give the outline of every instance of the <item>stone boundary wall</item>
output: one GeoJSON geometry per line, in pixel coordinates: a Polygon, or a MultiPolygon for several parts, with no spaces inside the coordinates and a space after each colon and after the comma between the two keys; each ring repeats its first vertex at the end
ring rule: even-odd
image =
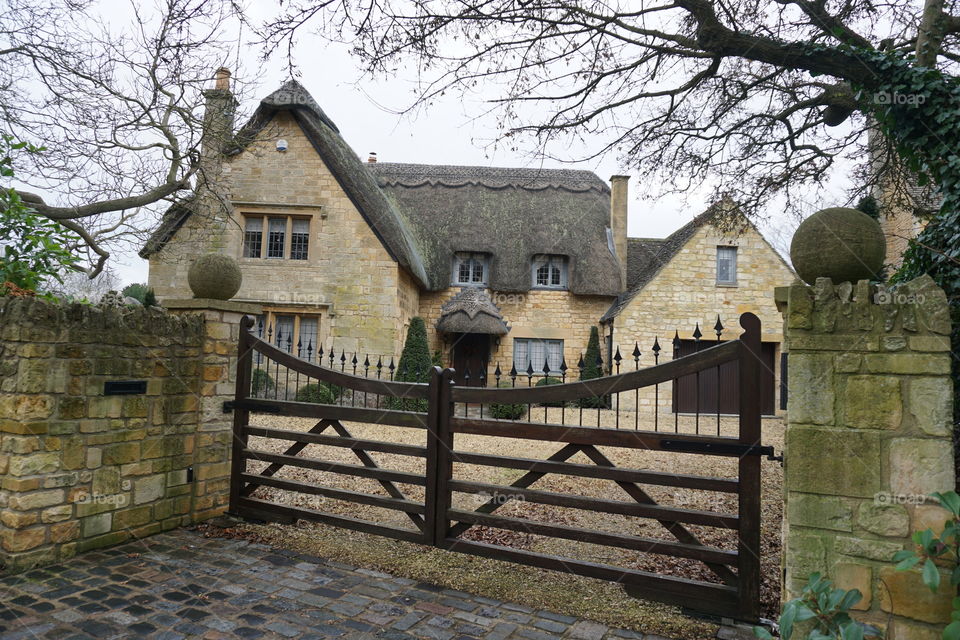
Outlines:
{"type": "Polygon", "coordinates": [[[84,551],[150,535],[222,513],[228,501],[231,414],[222,414],[222,401],[232,397],[235,354],[240,314],[236,304],[194,300],[185,315],[138,307],[110,308],[76,304],[62,305],[32,298],[0,298],[0,565],[10,572],[66,559],[84,551]],[[146,393],[105,395],[106,381],[145,380],[146,393]]]}
{"type": "Polygon", "coordinates": [[[812,287],[798,284],[776,291],[785,320],[789,389],[785,449],[784,492],[784,599],[796,597],[812,572],[821,572],[845,589],[858,588],[864,595],[855,616],[887,630],[887,638],[939,638],[942,626],[950,620],[951,596],[949,587],[935,595],[922,585],[918,571],[896,572],[890,558],[899,550],[911,548],[910,533],[930,527],[942,527],[947,512],[925,499],[928,494],[954,488],[950,322],[946,296],[927,275],[890,291],[873,287],[866,281],[836,285],[823,277],[812,287]]]}

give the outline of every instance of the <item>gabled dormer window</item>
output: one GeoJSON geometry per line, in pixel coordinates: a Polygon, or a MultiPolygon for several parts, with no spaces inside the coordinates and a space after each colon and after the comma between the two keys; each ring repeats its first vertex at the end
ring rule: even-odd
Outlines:
{"type": "Polygon", "coordinates": [[[532,268],[532,286],[536,288],[566,289],[568,277],[567,260],[566,256],[552,255],[539,255],[534,257],[532,268]]]}
{"type": "Polygon", "coordinates": [[[464,286],[465,285],[483,286],[488,283],[489,261],[487,254],[479,253],[458,252],[454,256],[452,278],[452,284],[464,286]]]}

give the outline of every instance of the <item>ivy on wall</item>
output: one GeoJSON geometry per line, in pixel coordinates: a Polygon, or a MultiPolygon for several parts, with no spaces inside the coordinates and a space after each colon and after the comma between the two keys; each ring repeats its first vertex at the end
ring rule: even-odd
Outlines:
{"type": "MultiPolygon", "coordinates": [[[[918,185],[936,184],[943,198],[940,209],[906,251],[902,266],[891,278],[891,282],[904,282],[928,273],[947,293],[953,322],[952,347],[953,376],[956,388],[960,389],[960,369],[956,355],[960,352],[960,80],[933,68],[915,66],[913,57],[905,53],[845,49],[878,70],[876,82],[872,87],[854,87],[861,109],[874,117],[880,130],[893,144],[908,168],[918,175],[918,185]]],[[[960,404],[955,393],[955,424],[960,424],[960,404]]]]}

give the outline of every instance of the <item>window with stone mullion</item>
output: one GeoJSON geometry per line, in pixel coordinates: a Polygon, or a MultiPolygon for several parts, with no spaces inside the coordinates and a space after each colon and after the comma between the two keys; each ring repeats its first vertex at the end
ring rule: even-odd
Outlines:
{"type": "Polygon", "coordinates": [[[269,218],[267,245],[267,258],[283,258],[284,254],[287,222],[287,218],[269,218]]]}

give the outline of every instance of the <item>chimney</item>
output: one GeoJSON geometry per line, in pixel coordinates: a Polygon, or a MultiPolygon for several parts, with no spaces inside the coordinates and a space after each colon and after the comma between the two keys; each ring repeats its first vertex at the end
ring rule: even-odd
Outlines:
{"type": "Polygon", "coordinates": [[[377,153],[375,152],[370,152],[369,155],[367,162],[370,163],[376,163],[377,161],[377,153]]]}
{"type": "Polygon", "coordinates": [[[233,140],[234,114],[237,104],[230,88],[231,73],[228,69],[222,67],[216,70],[214,77],[214,88],[204,90],[205,105],[201,143],[201,161],[202,173],[201,180],[206,179],[209,183],[220,178],[224,152],[233,140]]]}
{"type": "Polygon", "coordinates": [[[617,256],[620,262],[622,288],[626,289],[627,275],[627,223],[628,201],[628,183],[630,176],[626,175],[615,175],[610,177],[611,185],[610,214],[610,227],[617,256]]]}
{"type": "Polygon", "coordinates": [[[230,91],[230,79],[231,75],[230,70],[224,67],[220,67],[215,74],[215,89],[219,90],[230,91]]]}

